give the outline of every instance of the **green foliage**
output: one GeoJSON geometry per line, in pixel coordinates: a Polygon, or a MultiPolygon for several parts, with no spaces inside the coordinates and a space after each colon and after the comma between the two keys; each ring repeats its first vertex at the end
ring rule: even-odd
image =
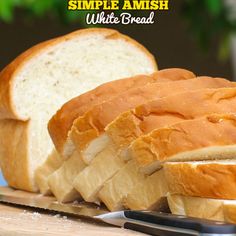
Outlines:
{"type": "MultiPolygon", "coordinates": [[[[229,18],[229,9],[227,9],[223,3],[223,0],[181,0],[183,3],[183,10],[182,12],[184,17],[188,23],[190,33],[194,36],[201,48],[206,51],[210,46],[212,41],[216,36],[220,36],[219,49],[219,56],[222,60],[227,57],[229,52],[229,44],[230,36],[236,31],[236,21],[229,18]]],[[[15,9],[22,8],[26,16],[31,17],[31,19],[44,17],[45,15],[49,15],[58,19],[62,22],[67,23],[78,21],[81,23],[85,23],[85,15],[89,11],[67,11],[67,0],[0,0],[0,20],[10,23],[14,20],[15,9]]]]}
{"type": "Polygon", "coordinates": [[[15,9],[19,8],[23,9],[26,15],[27,16],[41,18],[45,16],[46,15],[52,15],[60,20],[65,23],[69,23],[75,21],[83,21],[85,13],[87,13],[85,11],[81,12],[72,12],[67,10],[67,1],[65,0],[0,0],[0,20],[3,20],[4,22],[11,23],[14,19],[14,17],[15,9]]]}
{"type": "Polygon", "coordinates": [[[236,27],[236,21],[229,18],[229,9],[227,9],[222,0],[184,0],[183,9],[183,17],[188,21],[189,30],[194,37],[197,41],[202,49],[206,51],[208,50],[213,40],[216,36],[220,37],[219,48],[219,58],[224,60],[228,57],[229,53],[229,46],[230,36],[235,33],[236,27]]]}

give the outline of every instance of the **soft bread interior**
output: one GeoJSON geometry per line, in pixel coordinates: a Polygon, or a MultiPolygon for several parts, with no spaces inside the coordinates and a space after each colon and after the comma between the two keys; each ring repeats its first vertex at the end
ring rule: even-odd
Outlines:
{"type": "Polygon", "coordinates": [[[98,202],[98,194],[102,187],[104,186],[105,182],[109,180],[123,165],[124,167],[124,162],[116,155],[116,151],[112,145],[110,145],[101,152],[94,159],[83,171],[78,174],[74,180],[73,185],[76,190],[80,193],[85,201],[90,202],[98,202]]]}
{"type": "Polygon", "coordinates": [[[53,150],[53,151],[48,157],[45,163],[37,169],[35,173],[35,177],[36,183],[39,188],[41,194],[42,193],[44,195],[50,195],[51,193],[51,191],[48,185],[48,177],[56,170],[62,165],[62,157],[58,154],[56,150],[53,150]]]}
{"type": "Polygon", "coordinates": [[[110,180],[106,182],[104,186],[99,193],[99,197],[103,203],[107,206],[110,211],[115,211],[122,210],[123,208],[124,200],[127,195],[133,188],[136,184],[142,181],[145,177],[143,174],[139,173],[138,168],[134,161],[130,161],[121,168],[110,180]]]}
{"type": "Polygon", "coordinates": [[[53,45],[44,49],[24,64],[18,73],[15,79],[13,89],[13,99],[15,108],[25,119],[40,114],[47,116],[48,120],[55,111],[67,100],[93,88],[95,84],[98,85],[106,81],[126,77],[137,74],[144,74],[152,73],[155,69],[152,61],[147,56],[146,52],[140,49],[134,44],[125,39],[114,37],[111,36],[117,32],[105,32],[99,31],[95,32],[80,34],[76,38],[76,35],[61,43],[53,45]],[[93,68],[92,70],[87,68],[93,68]]]}
{"type": "Polygon", "coordinates": [[[110,139],[106,134],[102,134],[97,138],[93,139],[82,153],[84,154],[82,156],[85,163],[90,164],[93,159],[105,148],[109,145],[111,145],[111,143],[110,139]]]}
{"type": "Polygon", "coordinates": [[[158,210],[161,208],[166,207],[165,200],[164,200],[168,191],[168,189],[163,170],[159,170],[152,174],[152,175],[142,179],[139,183],[134,186],[127,196],[124,201],[125,206],[130,209],[133,210],[158,210]]]}
{"type": "Polygon", "coordinates": [[[81,197],[79,193],[75,190],[72,184],[74,180],[78,173],[80,173],[86,166],[79,154],[80,153],[74,152],[72,156],[62,164],[62,166],[48,177],[48,184],[52,192],[55,196],[59,202],[68,202],[76,200],[81,199],[81,197]]]}

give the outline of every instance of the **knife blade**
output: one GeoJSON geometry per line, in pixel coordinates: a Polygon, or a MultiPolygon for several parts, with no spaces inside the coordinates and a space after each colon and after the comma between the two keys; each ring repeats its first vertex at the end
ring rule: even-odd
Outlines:
{"type": "Polygon", "coordinates": [[[75,203],[65,204],[57,202],[55,198],[43,196],[39,194],[28,193],[23,191],[15,190],[5,187],[0,187],[0,202],[11,204],[36,208],[63,213],[75,215],[81,217],[87,217],[102,221],[109,224],[149,234],[149,235],[168,236],[182,236],[187,235],[210,236],[236,236],[236,225],[228,223],[200,219],[174,215],[167,213],[148,211],[128,211],[128,210],[116,212],[110,212],[104,207],[83,202],[81,203],[75,203]]]}

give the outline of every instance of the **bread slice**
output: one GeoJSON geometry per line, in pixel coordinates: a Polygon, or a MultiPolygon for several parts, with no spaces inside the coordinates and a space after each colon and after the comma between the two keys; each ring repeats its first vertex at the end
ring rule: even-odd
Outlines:
{"type": "Polygon", "coordinates": [[[48,129],[51,136],[54,144],[59,152],[64,158],[71,154],[70,147],[70,140],[68,136],[68,132],[69,132],[75,119],[82,115],[94,106],[101,103],[114,97],[118,94],[122,92],[126,91],[132,88],[136,88],[141,87],[149,83],[160,82],[165,82],[170,81],[190,79],[196,77],[193,73],[187,70],[183,69],[175,68],[165,69],[154,73],[150,75],[141,75],[130,78],[117,80],[103,84],[98,87],[75,98],[64,104],[60,110],[52,117],[48,125],[48,129]]]}
{"type": "MultiPolygon", "coordinates": [[[[152,75],[148,76],[144,76],[145,80],[141,83],[147,82],[147,84],[153,83],[155,82],[162,83],[171,81],[191,79],[194,75],[193,73],[183,69],[165,69],[152,74],[152,75]],[[150,78],[154,78],[151,81],[150,78]]],[[[97,89],[93,90],[100,95],[98,100],[102,98],[106,98],[105,96],[105,92],[110,93],[112,89],[111,90],[111,85],[113,85],[114,86],[113,91],[120,91],[117,89],[115,90],[116,81],[113,82],[108,84],[110,88],[105,90],[103,86],[100,86],[97,91],[97,89]],[[103,95],[100,94],[101,92],[101,88],[103,88],[103,95]]],[[[54,176],[58,178],[58,182],[55,177],[53,182],[52,180],[51,182],[51,187],[55,189],[60,184],[64,174],[62,170],[58,170],[56,175],[54,176]]],[[[61,196],[57,198],[61,200],[59,201],[64,201],[65,196],[69,195],[73,188],[72,182],[71,181],[71,186],[69,189],[68,181],[66,181],[67,183],[67,188],[64,188],[63,192],[62,190],[61,192],[61,196]],[[66,194],[66,190],[68,191],[66,194]]],[[[63,107],[57,114],[58,114],[65,120],[63,121],[68,120],[66,116],[69,116],[68,112],[66,109],[67,105],[68,107],[70,103],[69,101],[67,104],[63,106],[63,107]]],[[[50,127],[57,127],[57,123],[59,126],[63,127],[63,123],[60,122],[60,119],[52,119],[50,123],[49,128],[50,130],[50,127]]],[[[107,138],[108,137],[104,136],[100,138],[99,142],[100,142],[97,146],[93,146],[93,151],[95,151],[94,149],[100,148],[102,142],[107,142],[107,138]]],[[[70,145],[70,138],[66,136],[65,147],[70,145]]],[[[134,78],[130,78],[129,83],[131,85],[136,81],[130,82],[135,79],[134,78]]],[[[92,106],[96,103],[92,99],[91,106],[92,106]]],[[[136,83],[133,87],[140,85],[140,81],[139,83],[136,83]]],[[[77,114],[81,114],[77,112],[80,110],[78,108],[74,109],[76,110],[77,114]]],[[[75,107],[73,99],[72,101],[72,105],[75,107]]],[[[126,82],[127,85],[128,83],[129,82],[124,80],[123,83],[126,82]]],[[[142,76],[139,76],[139,80],[142,79],[142,76]]],[[[111,170],[111,175],[115,174],[111,170]]],[[[111,99],[114,95],[115,94],[111,94],[111,99]]],[[[90,103],[89,104],[88,102],[87,107],[89,107],[90,103]]],[[[79,168],[78,170],[78,174],[79,174],[80,170],[79,168]]],[[[55,137],[57,134],[57,132],[55,132],[55,137]]],[[[57,196],[60,192],[58,190],[57,196]]],[[[74,178],[74,175],[70,178],[74,178]]],[[[50,132],[53,137],[52,133],[54,132],[50,132]]],[[[93,96],[90,98],[93,99],[93,96]]],[[[136,76],[136,80],[138,79],[136,76]]],[[[128,86],[124,87],[128,88],[128,86]]],[[[79,101],[80,100],[78,100],[77,105],[79,101]]],[[[118,84],[116,85],[119,85],[119,81],[118,84]]],[[[69,107],[68,110],[70,110],[69,107]]],[[[66,124],[68,124],[67,121],[66,124]]],[[[110,169],[113,170],[113,168],[110,169]]],[[[58,117],[57,115],[55,116],[58,117]]],[[[61,168],[63,169],[64,167],[61,168]]]]}
{"type": "Polygon", "coordinates": [[[44,195],[51,195],[51,191],[49,187],[47,182],[48,180],[48,176],[50,175],[62,165],[62,161],[63,161],[62,157],[60,156],[56,150],[52,150],[54,151],[48,157],[45,164],[36,169],[35,178],[36,183],[39,188],[41,194],[42,193],[44,195]]]}
{"type": "Polygon", "coordinates": [[[166,197],[168,190],[167,184],[166,184],[163,170],[159,170],[152,174],[152,175],[142,179],[141,181],[132,188],[128,194],[124,199],[124,205],[128,208],[132,210],[160,210],[165,209],[167,208],[166,203],[166,197]]]}
{"type": "Polygon", "coordinates": [[[62,166],[50,175],[47,180],[48,181],[48,185],[50,189],[59,202],[70,202],[72,201],[81,199],[81,197],[79,193],[73,188],[71,183],[72,183],[75,177],[77,176],[78,172],[82,171],[86,166],[85,164],[80,157],[80,155],[78,152],[74,152],[72,156],[62,164],[62,166]]]}
{"type": "Polygon", "coordinates": [[[10,137],[9,142],[3,142],[7,145],[1,145],[1,149],[0,153],[6,153],[1,157],[2,169],[3,173],[10,186],[20,189],[31,191],[37,191],[34,176],[36,168],[41,165],[53,149],[53,145],[48,134],[47,127],[48,121],[58,108],[68,100],[105,82],[139,74],[147,74],[156,71],[156,64],[152,55],[142,46],[135,41],[121,34],[114,30],[106,29],[87,29],[74,32],[70,34],[38,45],[30,49],[18,57],[3,70],[0,74],[0,119],[11,119],[4,122],[8,128],[0,133],[2,140],[11,133],[10,137]],[[24,136],[25,140],[18,136],[20,130],[24,136]],[[18,145],[20,142],[26,146],[18,145]],[[12,121],[14,119],[20,122],[12,121]],[[11,130],[17,130],[12,133],[11,130]]]}
{"type": "Polygon", "coordinates": [[[211,161],[180,162],[168,162],[164,164],[164,170],[167,181],[169,188],[170,194],[177,194],[189,196],[193,196],[206,198],[227,199],[232,199],[236,200],[236,160],[216,160],[211,161]]]}
{"type": "Polygon", "coordinates": [[[167,196],[168,204],[170,209],[173,214],[189,216],[190,217],[194,217],[206,219],[210,220],[223,221],[229,222],[232,223],[236,223],[236,200],[211,199],[209,198],[191,197],[187,196],[175,195],[168,194],[167,196]]]}
{"type": "Polygon", "coordinates": [[[148,101],[166,96],[171,93],[176,93],[186,91],[207,88],[234,87],[235,84],[223,79],[219,79],[206,77],[199,79],[194,79],[184,80],[166,83],[155,83],[134,89],[132,89],[120,94],[114,98],[106,102],[99,104],[89,111],[85,113],[85,115],[75,120],[70,134],[75,147],[77,151],[82,153],[82,157],[85,163],[89,164],[96,155],[98,153],[105,148],[108,142],[108,138],[104,134],[104,130],[106,126],[122,113],[148,101]]]}
{"type": "MultiPolygon", "coordinates": [[[[154,129],[161,128],[167,125],[171,125],[187,119],[192,119],[216,112],[234,112],[236,103],[236,88],[221,88],[219,89],[206,89],[181,93],[174,95],[151,101],[136,108],[122,114],[107,126],[105,130],[111,138],[119,156],[123,159],[122,154],[127,153],[127,147],[138,137],[154,129]]],[[[123,209],[122,202],[126,196],[138,182],[144,181],[144,176],[140,174],[137,167],[132,160],[115,174],[103,187],[99,194],[100,197],[107,207],[112,210],[119,210],[123,209]],[[125,175],[125,180],[121,177],[125,175]]],[[[106,166],[108,169],[112,159],[106,166]]]]}
{"type": "Polygon", "coordinates": [[[192,119],[213,113],[235,112],[236,100],[236,88],[221,88],[217,89],[205,89],[194,91],[189,91],[150,101],[120,115],[106,127],[106,133],[115,145],[121,157],[127,160],[130,156],[126,155],[128,146],[137,138],[142,135],[148,133],[157,128],[183,121],[192,119]]]}
{"type": "Polygon", "coordinates": [[[79,173],[74,180],[73,185],[76,190],[80,193],[85,201],[90,202],[98,202],[98,194],[101,188],[106,181],[112,176],[124,165],[123,161],[119,158],[117,157],[113,158],[113,160],[111,164],[109,164],[109,168],[104,168],[104,164],[109,163],[111,158],[109,157],[114,156],[115,150],[111,144],[107,149],[105,149],[98,154],[96,158],[92,161],[92,163],[79,173]]]}
{"type": "Polygon", "coordinates": [[[136,166],[134,161],[131,160],[131,161],[127,163],[124,167],[119,170],[118,173],[113,176],[110,180],[106,182],[101,190],[98,195],[100,200],[107,206],[110,211],[117,211],[123,208],[124,202],[123,202],[125,197],[126,197],[128,192],[132,191],[133,186],[134,186],[139,183],[145,178],[143,174],[138,171],[138,167],[136,166]]]}
{"type": "Polygon", "coordinates": [[[161,166],[161,164],[168,161],[181,161],[200,160],[223,159],[231,159],[235,157],[236,149],[236,118],[235,114],[213,114],[193,120],[185,121],[172,125],[157,129],[146,135],[144,135],[134,141],[128,150],[130,154],[137,162],[142,171],[146,173],[151,173],[161,166]]]}

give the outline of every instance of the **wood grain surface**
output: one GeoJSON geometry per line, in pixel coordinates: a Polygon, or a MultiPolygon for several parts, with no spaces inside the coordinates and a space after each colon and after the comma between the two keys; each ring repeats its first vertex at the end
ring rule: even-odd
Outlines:
{"type": "Polygon", "coordinates": [[[129,236],[136,235],[145,235],[140,233],[123,229],[110,226],[102,223],[98,223],[94,221],[90,221],[53,213],[32,209],[25,207],[18,207],[4,204],[0,204],[0,236],[52,236],[56,235],[71,236],[78,236],[82,235],[89,236],[114,236],[125,235],[129,236]]]}

